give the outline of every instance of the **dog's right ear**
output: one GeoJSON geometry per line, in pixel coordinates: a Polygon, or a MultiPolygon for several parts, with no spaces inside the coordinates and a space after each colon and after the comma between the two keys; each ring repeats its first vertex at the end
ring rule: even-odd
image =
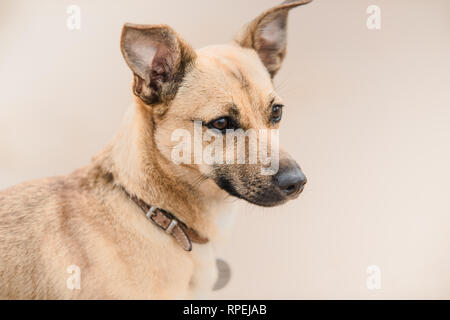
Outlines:
{"type": "Polygon", "coordinates": [[[182,39],[177,34],[173,29],[165,25],[143,25],[125,24],[122,31],[121,42],[121,50],[126,62],[134,74],[134,82],[133,86],[134,94],[140,98],[143,102],[149,105],[161,103],[167,104],[175,95],[188,67],[192,64],[196,57],[195,51],[182,39]]]}

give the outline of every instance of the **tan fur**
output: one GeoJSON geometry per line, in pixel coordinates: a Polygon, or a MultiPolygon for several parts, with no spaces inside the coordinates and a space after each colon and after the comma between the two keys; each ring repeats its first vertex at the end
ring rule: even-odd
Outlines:
{"type": "MultiPolygon", "coordinates": [[[[91,163],[67,176],[46,179],[21,184],[0,192],[0,297],[10,299],[108,299],[163,299],[196,298],[211,288],[215,278],[215,260],[212,244],[219,236],[215,220],[228,194],[211,179],[206,179],[213,169],[205,165],[175,165],[170,159],[170,151],[176,142],[171,142],[170,135],[174,129],[181,128],[192,131],[192,119],[211,120],[227,112],[231,103],[238,106],[243,128],[272,128],[267,119],[270,100],[282,101],[274,91],[271,77],[276,68],[265,65],[251,45],[240,46],[237,42],[225,45],[208,47],[193,53],[186,43],[168,27],[157,26],[163,35],[158,35],[177,55],[170,66],[179,71],[184,62],[182,74],[176,76],[155,95],[154,88],[149,85],[151,79],[134,70],[133,90],[136,96],[118,134],[108,146],[93,158],[91,163]],[[181,220],[211,241],[205,245],[194,244],[193,252],[185,252],[173,239],[146,219],[140,208],[126,196],[121,187],[148,203],[172,212],[181,220]],[[81,270],[81,290],[69,290],[66,285],[67,267],[77,265],[81,270]]],[[[238,188],[245,189],[241,175],[254,176],[258,167],[230,167],[228,171],[238,188]]],[[[263,184],[268,182],[256,180],[252,182],[263,184]]]]}

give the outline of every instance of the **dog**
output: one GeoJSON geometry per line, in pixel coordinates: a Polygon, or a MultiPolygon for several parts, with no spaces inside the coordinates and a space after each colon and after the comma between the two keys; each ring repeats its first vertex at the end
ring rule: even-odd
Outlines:
{"type": "MultiPolygon", "coordinates": [[[[288,0],[266,11],[244,27],[231,43],[206,47],[195,51],[170,26],[124,24],[120,45],[123,56],[133,75],[132,89],[134,102],[126,116],[120,130],[111,143],[94,157],[89,165],[63,177],[48,178],[21,184],[0,192],[0,298],[5,299],[182,299],[207,297],[217,277],[213,244],[221,235],[218,217],[228,214],[227,197],[235,197],[260,206],[272,207],[296,198],[306,185],[306,178],[299,166],[286,152],[280,150],[278,171],[271,175],[262,173],[262,162],[239,164],[175,163],[171,159],[176,142],[171,135],[177,128],[193,133],[193,121],[201,122],[200,132],[214,131],[218,139],[225,139],[231,129],[278,129],[283,111],[283,102],[274,89],[273,80],[286,54],[286,35],[288,13],[290,9],[312,2],[288,0]]],[[[201,145],[205,147],[209,144],[202,140],[201,145]]]]}

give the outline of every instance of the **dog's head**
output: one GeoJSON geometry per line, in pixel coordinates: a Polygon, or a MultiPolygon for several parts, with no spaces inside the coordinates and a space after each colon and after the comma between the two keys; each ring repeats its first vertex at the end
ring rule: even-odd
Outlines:
{"type": "Polygon", "coordinates": [[[273,78],[280,68],[286,53],[286,32],[289,9],[311,2],[288,0],[262,14],[242,29],[231,44],[212,46],[195,51],[170,27],[163,25],[124,25],[120,47],[126,61],[134,74],[133,90],[140,102],[151,115],[154,142],[162,156],[173,163],[175,172],[183,172],[194,180],[195,175],[214,181],[216,186],[235,196],[261,206],[274,206],[296,197],[303,189],[306,179],[299,166],[286,152],[277,150],[277,133],[283,113],[283,102],[274,89],[273,78]]]}

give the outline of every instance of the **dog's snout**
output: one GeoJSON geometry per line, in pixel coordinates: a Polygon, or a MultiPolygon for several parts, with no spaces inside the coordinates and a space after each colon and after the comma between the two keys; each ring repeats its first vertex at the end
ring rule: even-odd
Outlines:
{"type": "Polygon", "coordinates": [[[288,196],[291,196],[300,193],[303,189],[307,181],[306,177],[300,168],[296,163],[292,163],[285,167],[280,169],[274,178],[276,184],[278,188],[288,196]]]}

